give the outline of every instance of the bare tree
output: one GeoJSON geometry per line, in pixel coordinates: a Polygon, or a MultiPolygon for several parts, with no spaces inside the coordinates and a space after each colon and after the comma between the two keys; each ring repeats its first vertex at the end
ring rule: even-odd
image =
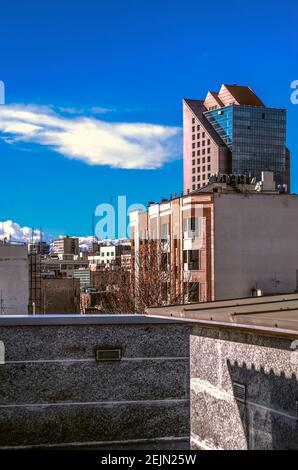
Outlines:
{"type": "Polygon", "coordinates": [[[171,263],[171,255],[169,249],[169,245],[163,240],[142,240],[136,257],[132,257],[132,265],[130,269],[119,266],[111,266],[103,271],[101,278],[101,290],[103,294],[100,299],[100,303],[99,307],[103,313],[144,313],[147,308],[155,306],[162,306],[172,304],[182,304],[191,301],[194,297],[195,289],[191,282],[191,274],[180,270],[171,263]]]}

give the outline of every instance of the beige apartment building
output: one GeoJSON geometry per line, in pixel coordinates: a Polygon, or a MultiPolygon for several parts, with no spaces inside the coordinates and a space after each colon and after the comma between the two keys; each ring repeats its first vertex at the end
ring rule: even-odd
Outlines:
{"type": "Polygon", "coordinates": [[[61,236],[62,237],[55,238],[53,242],[53,253],[62,254],[71,254],[78,255],[79,253],[79,238],[66,236],[65,237],[61,236]]]}
{"type": "Polygon", "coordinates": [[[246,297],[257,293],[270,294],[297,291],[298,265],[298,196],[293,194],[283,194],[276,191],[272,173],[263,172],[262,181],[252,184],[247,177],[236,177],[232,175],[220,175],[203,189],[184,196],[150,205],[146,212],[132,212],[130,216],[132,244],[132,250],[136,280],[140,269],[138,261],[142,247],[152,239],[159,240],[161,265],[161,272],[171,273],[164,277],[164,301],[168,303],[175,302],[178,293],[183,293],[185,301],[191,302],[246,297]]]}

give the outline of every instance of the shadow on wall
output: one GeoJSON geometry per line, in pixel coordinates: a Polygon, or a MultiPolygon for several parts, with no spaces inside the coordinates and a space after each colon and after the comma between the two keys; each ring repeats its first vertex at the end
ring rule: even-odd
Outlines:
{"type": "Polygon", "coordinates": [[[237,362],[232,363],[227,359],[227,365],[233,387],[233,392],[238,408],[239,415],[243,428],[243,433],[246,437],[248,449],[269,449],[298,450],[298,420],[297,416],[298,386],[297,378],[295,374],[287,378],[284,372],[276,373],[273,369],[266,373],[263,367],[256,369],[254,365],[248,367],[245,362],[241,365],[237,362]]]}

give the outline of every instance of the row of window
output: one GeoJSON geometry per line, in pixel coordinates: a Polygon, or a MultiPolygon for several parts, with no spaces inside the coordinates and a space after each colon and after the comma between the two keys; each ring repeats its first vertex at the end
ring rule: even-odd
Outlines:
{"type": "MultiPolygon", "coordinates": [[[[200,172],[205,173],[206,171],[206,166],[201,166],[203,167],[198,166],[200,167],[193,167],[192,170],[192,174],[195,174],[196,173],[196,169],[197,169],[197,173],[202,173],[200,172]]],[[[211,165],[207,165],[207,171],[210,172],[211,170],[211,165]]]]}
{"type": "MultiPolygon", "coordinates": [[[[201,143],[201,141],[194,142],[192,143],[192,147],[193,149],[197,147],[202,147],[200,146],[204,147],[206,146],[206,142],[204,139],[201,143]],[[202,142],[202,146],[201,144],[202,142]]],[[[210,139],[207,139],[207,145],[210,145],[210,139]]]]}
{"type": "MultiPolygon", "coordinates": [[[[200,133],[194,134],[196,133],[192,134],[192,140],[196,140],[196,138],[199,139],[202,137],[203,138],[204,140],[205,136],[205,132],[202,132],[202,136],[201,136],[201,134],[200,133]]],[[[208,139],[208,144],[210,144],[210,139],[208,139]]]]}
{"type": "Polygon", "coordinates": [[[197,178],[197,182],[198,181],[202,181],[201,180],[205,182],[206,180],[208,181],[211,176],[211,173],[209,173],[206,175],[207,174],[197,175],[197,177],[195,176],[196,175],[192,176],[192,182],[195,182],[197,178]]]}
{"type": "MultiPolygon", "coordinates": [[[[199,165],[201,164],[201,159],[199,158],[198,157],[197,162],[196,164],[196,160],[194,159],[192,160],[192,164],[193,166],[197,164],[198,166],[199,165]]],[[[211,162],[211,158],[209,155],[207,158],[207,162],[209,163],[211,162]]],[[[206,159],[204,156],[202,159],[202,163],[204,164],[206,163],[206,159]]]]}
{"type": "MultiPolygon", "coordinates": [[[[198,149],[196,154],[196,151],[192,151],[192,157],[195,157],[196,155],[197,154],[197,156],[204,155],[206,155],[206,149],[202,149],[202,151],[199,150],[198,149]]],[[[211,154],[211,150],[209,146],[207,149],[207,154],[209,155],[211,154]]]]}
{"type": "Polygon", "coordinates": [[[206,185],[206,181],[208,182],[211,175],[211,173],[208,173],[206,176],[206,174],[194,176],[192,176],[192,182],[194,183],[196,180],[197,178],[197,181],[201,181],[202,180],[204,185],[205,183],[206,185]]]}

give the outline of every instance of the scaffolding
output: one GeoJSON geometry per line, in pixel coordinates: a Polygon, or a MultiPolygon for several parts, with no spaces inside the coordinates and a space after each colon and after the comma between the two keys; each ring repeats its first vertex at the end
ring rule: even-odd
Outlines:
{"type": "MultiPolygon", "coordinates": [[[[42,296],[41,289],[41,255],[37,252],[29,253],[29,301],[28,312],[33,315],[42,313],[41,296],[42,296]]],[[[34,239],[34,229],[32,229],[32,240],[31,238],[32,244],[34,239]]],[[[42,240],[42,236],[40,231],[40,241],[42,240]]]]}

